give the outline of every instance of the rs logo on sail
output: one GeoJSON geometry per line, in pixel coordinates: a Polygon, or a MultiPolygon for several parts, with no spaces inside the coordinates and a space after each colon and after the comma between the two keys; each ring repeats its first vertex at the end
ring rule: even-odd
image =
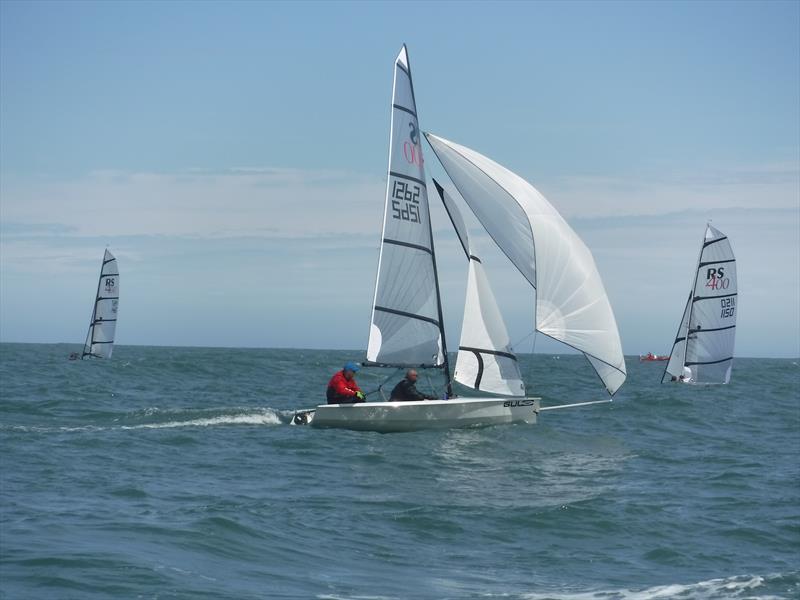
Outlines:
{"type": "Polygon", "coordinates": [[[408,163],[417,165],[421,167],[424,163],[421,150],[419,146],[419,132],[416,123],[412,121],[408,123],[410,128],[409,137],[409,141],[405,141],[403,145],[403,155],[408,163]]]}
{"type": "Polygon", "coordinates": [[[707,272],[706,276],[707,280],[706,286],[713,290],[726,289],[730,286],[730,279],[724,276],[724,271],[725,267],[713,268],[707,268],[707,272]]]}
{"type": "Polygon", "coordinates": [[[115,279],[113,278],[106,278],[105,283],[105,291],[109,293],[112,292],[115,285],[115,279]]]}

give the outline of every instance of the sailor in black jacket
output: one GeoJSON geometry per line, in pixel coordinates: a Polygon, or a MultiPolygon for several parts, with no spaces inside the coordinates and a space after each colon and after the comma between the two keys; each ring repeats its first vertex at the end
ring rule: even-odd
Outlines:
{"type": "Polygon", "coordinates": [[[432,400],[436,398],[424,395],[416,389],[416,383],[418,375],[416,370],[411,369],[407,371],[405,378],[400,381],[393,389],[390,397],[390,401],[411,401],[432,400]]]}

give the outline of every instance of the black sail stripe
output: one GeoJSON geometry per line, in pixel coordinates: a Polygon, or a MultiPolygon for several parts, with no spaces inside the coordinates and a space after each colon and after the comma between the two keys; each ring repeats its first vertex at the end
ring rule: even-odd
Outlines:
{"type": "Polygon", "coordinates": [[[694,362],[686,362],[684,366],[703,365],[709,365],[722,363],[728,361],[733,360],[734,357],[730,357],[714,361],[694,362]]]}
{"type": "Polygon", "coordinates": [[[393,108],[400,110],[407,113],[411,115],[415,118],[417,118],[417,117],[416,113],[412,110],[408,108],[401,105],[395,104],[393,104],[393,108]]]}
{"type": "Polygon", "coordinates": [[[426,183],[422,180],[409,175],[408,175],[393,171],[390,171],[388,175],[409,180],[418,183],[427,189],[426,183]]]}
{"type": "Polygon", "coordinates": [[[409,78],[410,81],[410,73],[408,69],[401,63],[398,60],[396,63],[396,67],[400,68],[409,78]]]}
{"type": "Polygon", "coordinates": [[[502,351],[487,349],[477,348],[473,347],[459,346],[459,350],[469,351],[469,352],[486,354],[505,357],[517,361],[518,359],[514,354],[502,351]]]}
{"type": "Polygon", "coordinates": [[[736,259],[730,259],[728,260],[713,261],[701,262],[699,263],[698,268],[701,268],[708,265],[715,264],[720,264],[736,262],[736,259]]]}
{"type": "Polygon", "coordinates": [[[383,242],[395,245],[412,248],[432,254],[431,249],[421,245],[415,244],[408,242],[401,241],[388,238],[384,238],[383,242]]]}
{"type": "Polygon", "coordinates": [[[388,313],[428,322],[434,325],[438,328],[440,323],[435,319],[428,317],[395,309],[393,309],[376,305],[375,310],[388,313]]]}
{"type": "Polygon", "coordinates": [[[719,299],[737,296],[737,293],[730,294],[715,296],[696,296],[693,298],[693,302],[704,300],[719,299]]]}
{"type": "Polygon", "coordinates": [[[690,334],[703,333],[715,332],[732,329],[736,327],[736,325],[729,326],[717,328],[703,329],[693,329],[689,331],[690,334]]]}
{"type": "Polygon", "coordinates": [[[473,354],[476,356],[478,364],[478,371],[475,382],[474,387],[479,390],[480,383],[482,379],[484,368],[484,364],[483,359],[480,353],[481,352],[473,351],[473,354]]]}
{"type": "Polygon", "coordinates": [[[708,246],[721,241],[728,239],[726,235],[725,237],[720,238],[710,241],[704,243],[703,247],[704,249],[708,246]]]}

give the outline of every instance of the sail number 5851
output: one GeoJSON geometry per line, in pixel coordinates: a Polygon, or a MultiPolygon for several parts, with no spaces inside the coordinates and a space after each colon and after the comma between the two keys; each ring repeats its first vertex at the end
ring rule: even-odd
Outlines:
{"type": "Polygon", "coordinates": [[[419,204],[420,186],[416,184],[409,184],[403,181],[394,180],[391,193],[393,218],[414,223],[421,223],[419,208],[419,204]]]}

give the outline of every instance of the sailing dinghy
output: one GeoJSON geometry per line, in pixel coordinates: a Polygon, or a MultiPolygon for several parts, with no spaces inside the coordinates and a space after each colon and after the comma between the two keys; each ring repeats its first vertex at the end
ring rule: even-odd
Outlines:
{"type": "Polygon", "coordinates": [[[693,384],[727,384],[730,379],[733,360],[738,292],[736,263],[729,239],[722,232],[707,224],[695,273],[694,283],[690,292],[667,365],[661,383],[669,381],[693,384]]]}
{"type": "MultiPolygon", "coordinates": [[[[403,46],[395,62],[388,176],[378,270],[365,365],[378,367],[440,369],[445,380],[443,400],[330,404],[294,413],[293,424],[389,432],[536,422],[540,411],[595,404],[591,402],[542,407],[539,398],[527,396],[501,315],[479,259],[472,254],[463,221],[450,197],[440,193],[470,263],[464,321],[455,372],[456,381],[479,392],[500,396],[453,398],[452,392],[418,118],[407,48],[403,46]]],[[[612,396],[625,380],[625,366],[615,320],[589,250],[546,200],[529,183],[478,154],[455,156],[444,139],[425,134],[460,193],[498,245],[523,273],[537,292],[537,329],[584,352],[612,396]],[[466,156],[478,157],[494,165],[494,170],[476,172],[466,156]],[[506,230],[501,236],[494,231],[497,224],[506,230]],[[475,188],[476,177],[486,179],[475,188]]]]}
{"type": "Polygon", "coordinates": [[[89,329],[81,358],[91,357],[102,358],[111,358],[117,319],[119,295],[119,273],[116,259],[106,248],[103,259],[89,329]]]}

